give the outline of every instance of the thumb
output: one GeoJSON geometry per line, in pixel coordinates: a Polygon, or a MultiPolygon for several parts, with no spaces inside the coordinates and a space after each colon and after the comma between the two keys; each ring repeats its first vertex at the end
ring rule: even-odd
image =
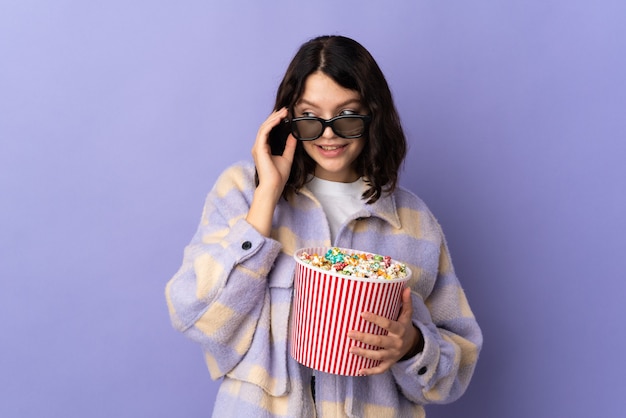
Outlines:
{"type": "Polygon", "coordinates": [[[412,306],[411,289],[407,286],[402,293],[402,306],[398,322],[405,321],[412,321],[412,316],[413,310],[412,306]]]}
{"type": "Polygon", "coordinates": [[[288,160],[289,162],[293,162],[294,155],[296,150],[297,140],[290,134],[287,138],[284,150],[282,156],[288,160]]]}

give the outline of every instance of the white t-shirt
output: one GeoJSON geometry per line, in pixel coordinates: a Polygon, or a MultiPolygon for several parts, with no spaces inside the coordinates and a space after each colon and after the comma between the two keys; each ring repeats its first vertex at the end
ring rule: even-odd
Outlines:
{"type": "Polygon", "coordinates": [[[363,202],[361,196],[365,190],[366,184],[360,177],[357,181],[350,183],[344,183],[325,180],[315,177],[306,185],[320,202],[324,210],[328,220],[331,234],[331,241],[334,242],[339,229],[346,219],[362,208],[363,202]]]}
{"type": "MultiPolygon", "coordinates": [[[[350,183],[344,183],[325,180],[316,177],[312,177],[312,179],[306,184],[309,189],[320,202],[328,220],[331,234],[331,242],[334,242],[338,231],[347,218],[361,209],[363,204],[361,196],[365,190],[366,184],[360,177],[357,181],[350,183]]],[[[312,370],[312,376],[316,375],[316,370],[312,370]]]]}

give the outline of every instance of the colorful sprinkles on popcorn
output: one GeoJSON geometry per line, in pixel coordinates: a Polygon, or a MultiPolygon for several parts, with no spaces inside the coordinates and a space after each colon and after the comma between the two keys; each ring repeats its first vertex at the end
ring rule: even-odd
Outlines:
{"type": "Polygon", "coordinates": [[[368,253],[358,253],[350,254],[337,247],[333,247],[328,250],[325,255],[321,256],[317,254],[310,254],[306,252],[301,252],[300,259],[305,263],[318,268],[340,274],[362,278],[379,279],[390,280],[404,278],[407,274],[407,269],[405,264],[392,262],[391,257],[368,253]]]}

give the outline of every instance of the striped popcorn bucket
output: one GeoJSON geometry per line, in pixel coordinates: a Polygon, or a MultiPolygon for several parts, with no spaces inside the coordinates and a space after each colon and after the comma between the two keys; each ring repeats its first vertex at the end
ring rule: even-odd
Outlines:
{"type": "MultiPolygon", "coordinates": [[[[311,254],[325,254],[328,247],[299,249],[294,255],[296,262],[291,328],[291,345],[290,354],[296,361],[312,369],[334,374],[350,376],[357,376],[360,369],[375,367],[381,362],[369,359],[349,353],[350,346],[357,346],[376,350],[376,347],[349,339],[347,335],[348,331],[354,330],[377,335],[385,335],[387,331],[362,319],[359,314],[366,311],[394,320],[398,318],[401,305],[401,294],[412,272],[407,268],[407,277],[391,280],[362,278],[335,273],[312,266],[302,261],[299,256],[304,252],[311,254]]],[[[362,253],[356,250],[342,249],[346,254],[362,253]]]]}

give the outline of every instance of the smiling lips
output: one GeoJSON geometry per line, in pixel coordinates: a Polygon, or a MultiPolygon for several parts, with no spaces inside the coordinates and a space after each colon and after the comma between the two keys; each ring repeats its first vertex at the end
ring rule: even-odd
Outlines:
{"type": "Polygon", "coordinates": [[[347,145],[332,145],[326,146],[322,145],[318,145],[318,147],[319,147],[325,151],[333,151],[346,146],[347,145]]]}

